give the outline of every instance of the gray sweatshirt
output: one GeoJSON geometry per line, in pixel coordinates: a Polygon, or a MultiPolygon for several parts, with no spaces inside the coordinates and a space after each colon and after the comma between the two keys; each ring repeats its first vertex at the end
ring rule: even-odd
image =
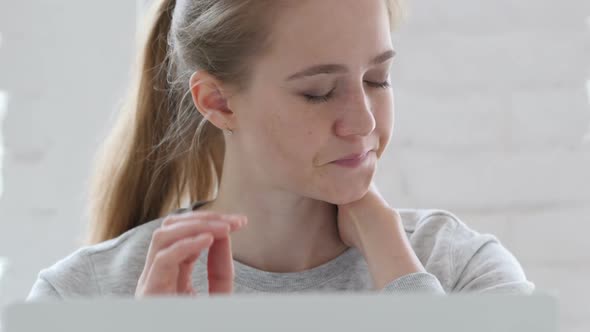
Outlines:
{"type": "MultiPolygon", "coordinates": [[[[398,209],[408,238],[417,256],[427,272],[412,273],[393,280],[380,291],[385,293],[408,292],[423,292],[437,294],[465,292],[487,292],[521,294],[531,294],[535,289],[535,284],[528,281],[519,262],[500,242],[494,235],[480,233],[471,229],[453,214],[444,210],[408,209],[398,209]]],[[[47,268],[41,270],[26,300],[65,299],[106,296],[124,297],[133,296],[144,265],[152,234],[161,224],[164,218],[160,218],[134,228],[113,239],[79,249],[47,268]]],[[[263,271],[234,260],[235,275],[234,284],[234,293],[341,292],[374,292],[371,276],[367,264],[359,250],[351,247],[336,258],[319,266],[301,272],[281,273],[263,271]]],[[[201,253],[192,275],[193,286],[199,294],[208,294],[208,285],[206,268],[207,254],[207,249],[201,253]]],[[[205,202],[196,202],[189,207],[176,210],[172,214],[179,214],[198,209],[205,202]]]]}

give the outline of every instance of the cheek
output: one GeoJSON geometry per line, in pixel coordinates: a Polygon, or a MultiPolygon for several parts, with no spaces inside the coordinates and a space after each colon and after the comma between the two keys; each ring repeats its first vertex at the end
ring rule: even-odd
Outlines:
{"type": "Polygon", "coordinates": [[[255,140],[258,146],[258,154],[262,154],[269,167],[274,168],[276,172],[287,172],[292,173],[293,168],[300,168],[305,160],[310,158],[310,143],[313,142],[311,130],[305,126],[301,119],[296,118],[287,114],[282,114],[288,110],[270,107],[266,109],[259,109],[260,114],[256,114],[256,118],[265,120],[252,125],[252,135],[256,136],[255,140]]]}
{"type": "Polygon", "coordinates": [[[381,107],[377,107],[374,114],[376,122],[376,126],[375,131],[379,139],[379,148],[377,151],[377,157],[380,157],[382,155],[390,141],[393,132],[394,124],[394,116],[393,95],[391,98],[387,98],[384,102],[381,107]]]}

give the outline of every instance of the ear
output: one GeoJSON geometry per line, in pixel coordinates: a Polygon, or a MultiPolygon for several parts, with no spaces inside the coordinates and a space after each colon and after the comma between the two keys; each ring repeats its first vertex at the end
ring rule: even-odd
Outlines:
{"type": "Polygon", "coordinates": [[[197,109],[207,120],[220,129],[224,130],[228,129],[233,130],[235,126],[233,113],[229,107],[227,97],[224,93],[221,82],[205,71],[197,71],[191,75],[190,82],[190,88],[193,101],[197,109]]]}

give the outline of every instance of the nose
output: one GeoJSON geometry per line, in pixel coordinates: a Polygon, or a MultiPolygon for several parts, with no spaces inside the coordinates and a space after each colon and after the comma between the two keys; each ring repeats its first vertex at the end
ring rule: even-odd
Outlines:
{"type": "Polygon", "coordinates": [[[371,108],[371,102],[362,88],[360,91],[350,93],[348,98],[346,100],[344,108],[334,126],[335,135],[343,137],[350,136],[367,136],[375,130],[376,123],[374,115],[371,108]]]}

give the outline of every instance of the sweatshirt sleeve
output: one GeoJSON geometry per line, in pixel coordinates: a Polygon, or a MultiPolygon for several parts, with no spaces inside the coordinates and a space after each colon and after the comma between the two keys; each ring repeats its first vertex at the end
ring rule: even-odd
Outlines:
{"type": "Polygon", "coordinates": [[[385,293],[418,292],[436,294],[445,294],[465,292],[487,293],[530,294],[535,291],[535,284],[527,279],[522,267],[513,254],[501,244],[497,237],[491,234],[480,233],[472,229],[452,213],[445,211],[435,211],[419,219],[415,226],[410,222],[410,238],[413,248],[427,271],[408,274],[390,282],[380,292],[385,293]]]}
{"type": "Polygon", "coordinates": [[[481,234],[469,228],[460,221],[456,226],[450,247],[451,261],[451,270],[455,275],[455,281],[452,292],[502,293],[513,294],[530,294],[535,291],[535,283],[528,281],[520,264],[512,253],[506,249],[494,235],[488,234],[481,234]]]}
{"type": "Polygon", "coordinates": [[[40,273],[37,279],[33,285],[26,299],[27,302],[32,301],[59,300],[63,299],[61,297],[53,285],[44,278],[40,273]]]}
{"type": "Polygon", "coordinates": [[[93,266],[89,256],[83,249],[80,249],[64,258],[48,268],[41,270],[25,301],[53,300],[62,299],[79,298],[98,295],[100,293],[96,279],[93,266]]]}
{"type": "Polygon", "coordinates": [[[394,280],[385,286],[380,292],[385,294],[410,292],[411,293],[425,293],[443,295],[445,292],[439,280],[433,274],[426,272],[417,272],[406,275],[394,280]]]}

